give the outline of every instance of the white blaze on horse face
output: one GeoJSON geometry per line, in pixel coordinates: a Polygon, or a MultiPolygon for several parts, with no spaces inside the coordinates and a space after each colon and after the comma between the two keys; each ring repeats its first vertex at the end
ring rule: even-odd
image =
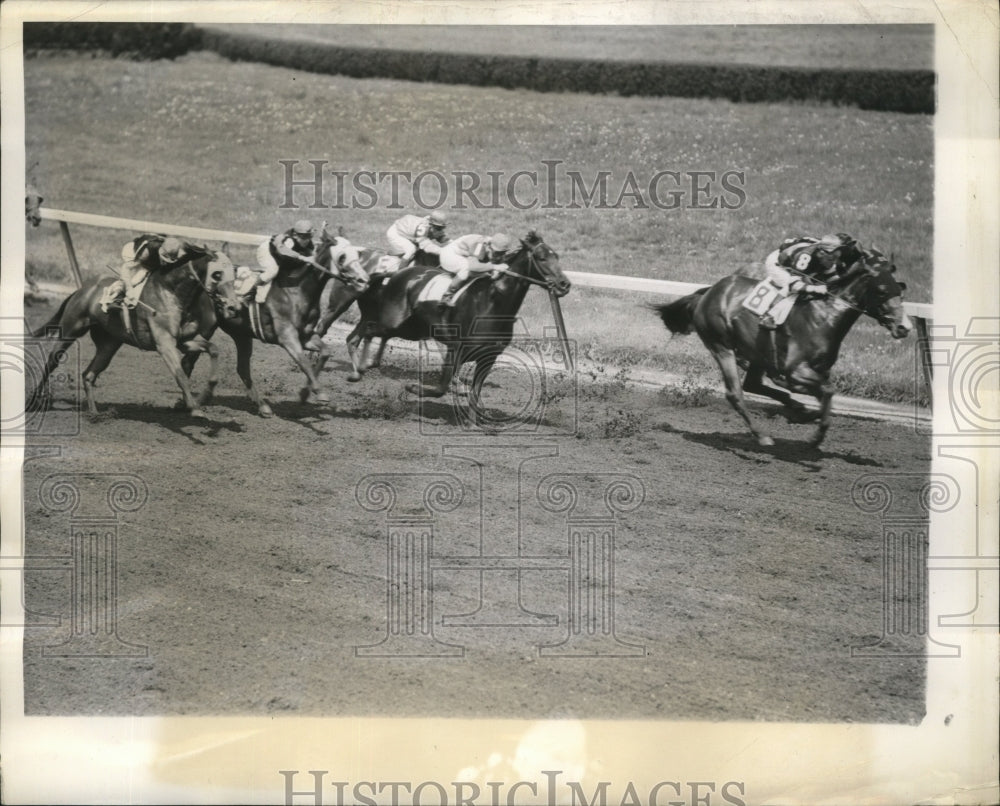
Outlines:
{"type": "Polygon", "coordinates": [[[895,338],[903,338],[909,334],[913,328],[912,323],[903,306],[901,297],[894,297],[886,303],[889,312],[888,317],[893,326],[891,328],[892,334],[895,338]]]}

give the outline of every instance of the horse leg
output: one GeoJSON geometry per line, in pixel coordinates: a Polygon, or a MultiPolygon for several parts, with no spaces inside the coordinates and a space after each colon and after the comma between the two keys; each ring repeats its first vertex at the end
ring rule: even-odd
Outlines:
{"type": "Polygon", "coordinates": [[[305,403],[311,394],[317,402],[325,404],[330,402],[329,395],[320,389],[318,381],[313,371],[313,367],[302,346],[297,330],[289,324],[281,328],[278,334],[278,341],[300,369],[306,375],[307,385],[301,389],[299,395],[300,401],[305,403]]]}
{"type": "Polygon", "coordinates": [[[77,337],[65,339],[60,339],[57,346],[53,347],[49,353],[41,376],[28,396],[25,403],[25,413],[41,410],[48,402],[48,396],[45,390],[48,379],[53,371],[61,364],[66,350],[75,342],[77,337]]]}
{"type": "Polygon", "coordinates": [[[362,330],[366,324],[363,319],[352,331],[348,336],[346,341],[349,355],[352,365],[352,371],[349,375],[347,380],[350,382],[357,382],[361,380],[365,368],[363,362],[359,362],[358,357],[358,349],[362,339],[362,330]]]}
{"type": "Polygon", "coordinates": [[[472,383],[468,398],[472,421],[476,425],[480,424],[483,418],[480,403],[481,390],[486,378],[496,362],[498,355],[492,354],[480,358],[475,365],[472,383]]]}
{"type": "Polygon", "coordinates": [[[421,384],[406,384],[406,390],[419,396],[436,398],[444,396],[449,389],[451,381],[459,366],[459,353],[456,347],[448,347],[442,366],[438,387],[432,387],[421,384]]]}
{"type": "Polygon", "coordinates": [[[739,371],[734,351],[723,348],[712,349],[712,354],[719,366],[722,373],[726,389],[726,398],[739,415],[743,418],[752,434],[761,446],[770,446],[774,444],[773,440],[770,436],[756,428],[750,418],[746,409],[739,380],[739,371]]]}
{"type": "Polygon", "coordinates": [[[123,343],[101,329],[94,327],[91,331],[91,336],[97,349],[96,354],[83,373],[82,378],[88,406],[88,410],[91,415],[97,415],[98,411],[93,389],[100,374],[105,370],[120,347],[123,343]]]}
{"type": "Polygon", "coordinates": [[[190,385],[182,364],[182,355],[176,344],[176,337],[165,330],[154,329],[152,334],[158,352],[172,373],[182,393],[185,406],[193,418],[206,419],[205,413],[201,410],[190,389],[190,385]]]}
{"type": "Polygon", "coordinates": [[[380,344],[375,357],[372,361],[367,361],[368,352],[370,348],[373,337],[368,337],[365,342],[364,355],[364,364],[365,369],[377,368],[381,366],[383,356],[389,339],[384,337],[380,339],[380,344]]]}
{"type": "Polygon", "coordinates": [[[808,365],[803,364],[795,368],[789,376],[789,388],[793,391],[810,394],[816,397],[820,405],[818,430],[809,444],[817,448],[824,440],[829,428],[833,394],[832,388],[826,383],[826,379],[820,375],[808,365]]]}
{"type": "Polygon", "coordinates": [[[262,417],[271,417],[273,412],[267,401],[261,397],[253,382],[250,367],[253,348],[253,338],[247,335],[233,336],[237,351],[237,373],[244,384],[251,401],[256,408],[258,413],[262,417]]]}
{"type": "Polygon", "coordinates": [[[213,343],[207,340],[198,342],[199,349],[185,354],[183,361],[190,361],[190,369],[186,368],[186,373],[190,377],[191,371],[202,352],[208,353],[210,362],[209,378],[204,389],[198,398],[198,406],[204,406],[212,400],[218,381],[219,350],[213,343]]]}
{"type": "MultiPolygon", "coordinates": [[[[790,396],[787,392],[764,383],[764,366],[757,364],[751,364],[747,371],[742,388],[745,393],[757,394],[771,398],[781,403],[789,410],[800,416],[800,420],[807,421],[801,418],[807,411],[804,405],[790,396]]],[[[814,419],[811,412],[809,419],[814,419]]]]}

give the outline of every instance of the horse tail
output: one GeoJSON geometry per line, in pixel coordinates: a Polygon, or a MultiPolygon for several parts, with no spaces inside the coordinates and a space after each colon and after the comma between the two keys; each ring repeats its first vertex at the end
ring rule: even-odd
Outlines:
{"type": "Polygon", "coordinates": [[[698,290],[691,294],[666,304],[660,305],[649,305],[650,308],[658,313],[666,327],[674,334],[689,334],[693,328],[693,318],[695,307],[708,289],[707,287],[698,290]]]}
{"type": "Polygon", "coordinates": [[[50,319],[46,324],[31,332],[31,338],[35,339],[46,337],[50,330],[58,328],[65,311],[74,294],[70,294],[62,303],[55,314],[50,319]]]}

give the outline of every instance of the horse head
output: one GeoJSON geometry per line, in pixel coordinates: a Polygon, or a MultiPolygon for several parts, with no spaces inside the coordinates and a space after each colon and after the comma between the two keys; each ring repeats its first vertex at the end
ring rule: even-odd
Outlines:
{"type": "Polygon", "coordinates": [[[324,224],[321,233],[321,240],[320,247],[317,253],[317,262],[326,267],[349,287],[360,294],[368,288],[370,279],[362,264],[360,252],[343,234],[342,228],[337,236],[331,235],[324,224]]]}
{"type": "Polygon", "coordinates": [[[536,231],[531,230],[521,242],[521,251],[527,255],[529,266],[529,276],[541,281],[544,285],[558,297],[562,297],[569,293],[572,284],[562,271],[559,262],[559,256],[552,248],[547,245],[536,231]]]}
{"type": "Polygon", "coordinates": [[[41,221],[40,206],[44,199],[33,186],[28,185],[25,190],[25,216],[27,220],[34,227],[38,227],[41,221]]]}
{"type": "Polygon", "coordinates": [[[850,295],[863,312],[883,325],[895,339],[905,338],[912,329],[912,324],[903,307],[902,295],[907,285],[895,278],[896,264],[875,248],[865,251],[857,262],[852,266],[843,279],[845,296],[850,295]]]}
{"type": "Polygon", "coordinates": [[[236,292],[236,270],[227,254],[202,247],[185,244],[190,254],[196,255],[191,262],[196,275],[210,298],[216,310],[222,318],[229,319],[237,316],[245,304],[245,299],[236,292]]]}

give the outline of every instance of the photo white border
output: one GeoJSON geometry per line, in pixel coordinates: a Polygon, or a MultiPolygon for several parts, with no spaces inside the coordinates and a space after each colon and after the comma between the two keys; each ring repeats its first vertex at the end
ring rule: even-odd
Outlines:
{"type": "MultiPolygon", "coordinates": [[[[566,21],[571,6],[572,24],[933,23],[936,27],[937,112],[935,124],[935,320],[951,324],[1000,315],[998,160],[998,15],[992,2],[697,2],[452,2],[275,2],[31,3],[16,1],[3,3],[0,48],[2,87],[2,316],[22,316],[24,225],[21,198],[25,173],[21,20],[481,24],[557,24],[566,21]]],[[[468,767],[482,767],[494,752],[506,753],[538,724],[513,720],[316,718],[23,718],[22,633],[17,627],[0,629],[1,741],[4,803],[284,803],[284,784],[278,770],[301,770],[296,783],[307,786],[306,770],[330,770],[327,780],[450,782],[468,767]]],[[[660,781],[744,781],[747,804],[986,803],[996,800],[998,643],[995,629],[948,631],[949,642],[962,645],[961,659],[928,659],[927,716],[919,727],[885,725],[628,721],[554,724],[548,736],[584,736],[584,744],[548,756],[539,748],[539,765],[560,760],[586,771],[581,781],[588,795],[602,779],[618,794],[629,781],[643,794],[660,781]]],[[[997,501],[989,495],[976,512],[967,506],[932,521],[931,554],[946,552],[950,530],[976,524],[986,549],[996,554],[997,501]]],[[[21,538],[20,452],[11,442],[3,448],[3,558],[19,555],[21,538]]],[[[968,601],[969,590],[931,585],[931,623],[968,601]]],[[[4,623],[20,622],[20,575],[6,566],[1,580],[4,623]]],[[[990,440],[971,438],[981,449],[981,490],[996,490],[999,449],[990,440]]],[[[4,409],[24,399],[16,379],[4,378],[4,409]]],[[[935,401],[948,397],[947,376],[935,377],[935,401]]]]}

